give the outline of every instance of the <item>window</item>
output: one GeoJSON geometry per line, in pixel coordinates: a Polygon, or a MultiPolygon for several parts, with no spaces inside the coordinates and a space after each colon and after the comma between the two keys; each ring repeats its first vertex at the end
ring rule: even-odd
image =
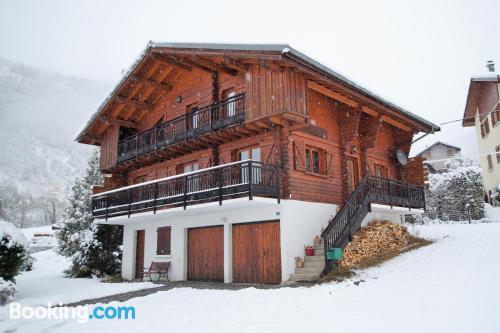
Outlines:
{"type": "Polygon", "coordinates": [[[494,126],[498,123],[500,123],[500,105],[499,103],[496,107],[496,109],[492,112],[491,116],[492,120],[492,126],[494,126]]]}
{"type": "Polygon", "coordinates": [[[496,152],[496,156],[497,164],[500,164],[500,145],[498,146],[497,146],[495,150],[496,152]]]}
{"type": "Polygon", "coordinates": [[[481,136],[484,137],[489,133],[489,122],[488,117],[485,117],[485,118],[481,124],[481,136]]]}
{"type": "Polygon", "coordinates": [[[376,177],[384,178],[388,178],[388,174],[387,169],[385,166],[375,164],[374,166],[375,174],[376,177]]]}
{"type": "Polygon", "coordinates": [[[322,149],[310,147],[305,148],[306,166],[306,171],[309,172],[319,174],[326,174],[325,161],[325,151],[322,149]]]}
{"type": "Polygon", "coordinates": [[[156,254],[159,255],[170,255],[171,253],[171,227],[159,227],[157,230],[157,247],[156,254]]]}
{"type": "Polygon", "coordinates": [[[447,148],[447,156],[453,156],[454,150],[453,152],[453,148],[447,148]]]}
{"type": "Polygon", "coordinates": [[[493,169],[492,154],[488,154],[487,157],[488,165],[488,169],[491,170],[493,169]]]}

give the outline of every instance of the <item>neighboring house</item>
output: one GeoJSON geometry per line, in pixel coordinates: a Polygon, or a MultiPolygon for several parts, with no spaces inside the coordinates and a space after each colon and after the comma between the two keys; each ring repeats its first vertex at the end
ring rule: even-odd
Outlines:
{"type": "Polygon", "coordinates": [[[486,193],[486,200],[493,205],[492,195],[497,187],[500,185],[500,105],[499,101],[500,89],[500,75],[494,72],[494,66],[491,62],[487,65],[490,73],[482,76],[472,77],[470,83],[464,114],[464,119],[462,124],[464,127],[475,126],[477,140],[480,156],[480,162],[483,172],[484,185],[486,193]]]}
{"type": "Polygon", "coordinates": [[[447,170],[447,164],[451,158],[456,156],[461,152],[461,148],[445,143],[438,141],[425,149],[416,155],[425,158],[425,163],[431,166],[431,172],[441,172],[447,170]]]}
{"type": "Polygon", "coordinates": [[[424,208],[423,183],[425,176],[421,159],[405,160],[415,133],[439,131],[439,127],[375,95],[286,45],[255,45],[150,43],[78,136],[77,142],[101,146],[101,170],[106,174],[104,186],[94,188],[93,216],[100,223],[124,225],[122,276],[126,279],[140,278],[143,269],[153,262],[170,261],[170,280],[205,280],[231,282],[280,283],[289,279],[302,280],[317,278],[325,266],[335,263],[333,259],[325,259],[322,249],[343,248],[370,212],[399,214],[424,208]],[[295,257],[304,255],[304,247],[322,233],[324,246],[316,246],[316,256],[306,258],[306,267],[295,272],[295,257]]]}

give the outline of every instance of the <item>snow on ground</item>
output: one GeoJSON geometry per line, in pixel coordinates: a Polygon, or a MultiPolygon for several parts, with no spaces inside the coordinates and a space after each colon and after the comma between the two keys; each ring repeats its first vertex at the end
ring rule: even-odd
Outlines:
{"type": "Polygon", "coordinates": [[[146,331],[197,332],[330,332],[454,332],[500,332],[500,245],[498,241],[500,233],[500,223],[483,223],[485,224],[427,225],[410,227],[417,234],[437,240],[434,244],[402,255],[380,266],[362,271],[353,279],[340,283],[331,283],[310,287],[261,290],[250,288],[237,291],[203,290],[180,288],[130,300],[124,303],[112,302],[115,306],[136,306],[136,320],[90,320],[82,324],[74,320],[29,320],[4,322],[0,324],[8,329],[15,329],[19,332],[67,332],[114,331],[127,332],[146,331]],[[358,286],[353,283],[363,280],[358,286]]]}
{"type": "Polygon", "coordinates": [[[30,247],[33,253],[40,249],[45,249],[56,246],[57,242],[55,234],[56,230],[52,230],[52,225],[44,225],[46,226],[41,226],[26,228],[21,229],[21,230],[29,241],[30,247]]]}
{"type": "MultiPolygon", "coordinates": [[[[63,272],[69,265],[69,259],[58,255],[53,250],[47,250],[32,254],[36,259],[32,271],[24,272],[20,275],[16,277],[16,288],[15,301],[23,305],[36,306],[42,305],[47,306],[47,303],[58,304],[59,302],[68,303],[86,299],[104,296],[136,290],[155,287],[153,283],[146,282],[138,283],[104,283],[97,279],[80,278],[82,279],[65,278],[63,272]]],[[[4,307],[0,307],[0,328],[7,323],[4,322],[8,317],[8,306],[4,307]]]]}

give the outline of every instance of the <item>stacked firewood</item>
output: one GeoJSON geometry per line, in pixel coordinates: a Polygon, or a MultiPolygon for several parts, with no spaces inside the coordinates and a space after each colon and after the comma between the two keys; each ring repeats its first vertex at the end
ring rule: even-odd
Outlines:
{"type": "Polygon", "coordinates": [[[353,240],[346,246],[341,265],[347,267],[353,267],[361,261],[369,258],[396,252],[408,246],[410,242],[410,235],[406,227],[387,221],[373,221],[366,226],[362,228],[353,236],[353,240]]]}

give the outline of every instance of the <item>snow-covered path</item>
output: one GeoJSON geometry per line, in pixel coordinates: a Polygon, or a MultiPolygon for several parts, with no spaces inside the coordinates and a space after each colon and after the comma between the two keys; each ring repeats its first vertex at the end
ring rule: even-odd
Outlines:
{"type": "Polygon", "coordinates": [[[130,300],[124,303],[110,303],[116,305],[136,306],[136,320],[90,320],[83,324],[72,321],[13,321],[0,323],[5,328],[17,328],[17,332],[81,332],[118,330],[122,332],[153,331],[192,332],[303,332],[416,332],[500,332],[500,222],[492,224],[415,226],[419,235],[436,239],[434,244],[402,255],[378,267],[365,270],[352,280],[337,284],[326,284],[309,288],[286,288],[270,290],[243,289],[238,291],[198,290],[187,288],[180,288],[130,300]],[[353,283],[362,279],[366,281],[357,286],[353,283]]]}

